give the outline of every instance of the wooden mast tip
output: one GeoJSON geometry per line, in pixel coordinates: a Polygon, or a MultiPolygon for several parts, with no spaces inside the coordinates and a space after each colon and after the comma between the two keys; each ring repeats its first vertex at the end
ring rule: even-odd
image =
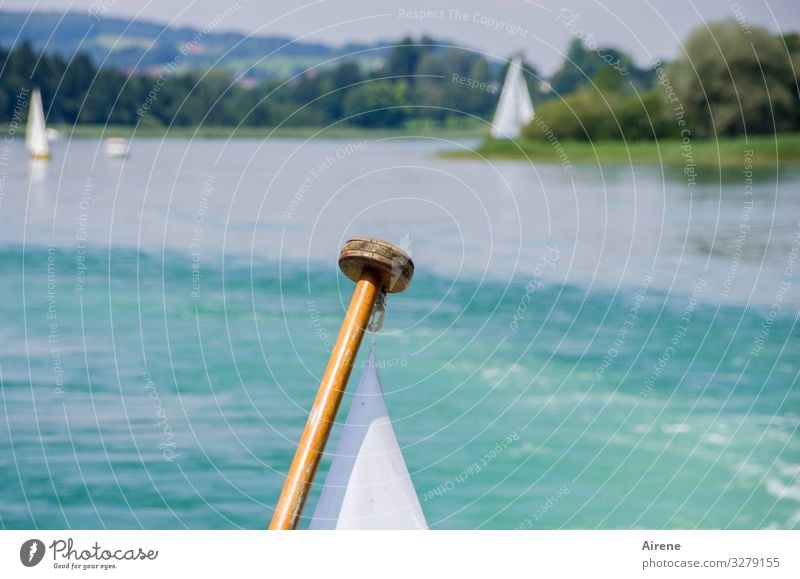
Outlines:
{"type": "Polygon", "coordinates": [[[340,253],[339,262],[340,269],[347,277],[356,282],[360,279],[363,270],[367,269],[377,272],[380,276],[382,287],[387,293],[398,293],[404,291],[410,283],[414,272],[414,265],[410,256],[401,248],[383,240],[367,237],[355,237],[345,243],[340,253]]]}
{"type": "Polygon", "coordinates": [[[414,265],[409,255],[399,247],[378,239],[362,237],[350,239],[343,247],[339,259],[340,268],[349,278],[356,282],[356,286],[310,413],[272,518],[269,529],[293,529],[297,527],[315,474],[331,430],[360,345],[367,325],[382,291],[396,293],[404,290],[410,283],[414,270],[414,265]]]}

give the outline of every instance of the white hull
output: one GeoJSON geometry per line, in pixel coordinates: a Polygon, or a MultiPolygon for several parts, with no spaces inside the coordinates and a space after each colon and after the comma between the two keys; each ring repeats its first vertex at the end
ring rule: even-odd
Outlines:
{"type": "Polygon", "coordinates": [[[110,158],[123,158],[128,155],[129,145],[127,140],[119,138],[109,138],[104,141],[104,148],[106,155],[110,158]]]}

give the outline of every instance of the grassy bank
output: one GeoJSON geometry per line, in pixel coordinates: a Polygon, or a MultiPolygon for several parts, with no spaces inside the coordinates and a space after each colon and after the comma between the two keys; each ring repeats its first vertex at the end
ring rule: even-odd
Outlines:
{"type": "MultiPolygon", "coordinates": [[[[753,151],[749,161],[755,166],[773,166],[777,163],[800,165],[800,133],[777,134],[707,140],[693,139],[688,150],[680,140],[640,141],[567,141],[556,143],[536,140],[501,141],[484,138],[476,150],[445,150],[440,155],[447,158],[479,158],[540,161],[563,164],[598,163],[638,163],[676,165],[685,165],[690,162],[700,166],[740,167],[745,163],[745,151],[753,151]]],[[[101,125],[54,125],[67,136],[79,138],[135,137],[156,138],[193,138],[300,139],[315,138],[338,139],[368,139],[417,136],[450,139],[464,139],[483,138],[486,134],[486,124],[463,124],[442,126],[422,124],[395,129],[372,129],[341,125],[326,127],[228,127],[212,126],[190,127],[129,126],[101,125]]]]}
{"type": "Polygon", "coordinates": [[[554,144],[549,142],[524,140],[516,141],[500,141],[487,139],[474,151],[447,151],[442,154],[450,158],[474,158],[479,155],[490,159],[511,159],[553,162],[563,164],[588,163],[643,163],[684,165],[691,161],[698,165],[709,166],[743,166],[745,158],[745,151],[752,151],[751,160],[753,165],[774,165],[778,163],[800,164],[800,133],[729,138],[713,140],[692,140],[688,149],[678,140],[624,142],[620,141],[568,141],[554,144]]]}
{"type": "Polygon", "coordinates": [[[370,139],[397,136],[424,136],[458,139],[463,138],[481,138],[485,133],[485,125],[471,124],[454,124],[446,126],[426,125],[411,126],[395,129],[372,129],[341,125],[326,127],[234,127],[216,126],[182,127],[144,126],[139,127],[115,125],[53,125],[67,137],[87,138],[130,137],[169,138],[212,138],[216,139],[239,138],[259,139],[272,138],[287,138],[304,139],[313,137],[318,138],[343,139],[370,139]]]}

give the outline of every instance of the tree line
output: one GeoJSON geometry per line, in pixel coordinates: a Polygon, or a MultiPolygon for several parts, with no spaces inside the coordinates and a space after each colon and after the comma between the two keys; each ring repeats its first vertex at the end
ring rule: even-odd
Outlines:
{"type": "MultiPolygon", "coordinates": [[[[800,69],[800,36],[796,33],[784,36],[773,35],[765,28],[743,26],[734,19],[696,28],[683,45],[683,57],[668,63],[655,62],[651,69],[655,76],[650,89],[643,90],[608,66],[597,71],[590,83],[579,86],[559,99],[553,99],[536,109],[537,121],[525,128],[524,135],[533,140],[547,140],[550,130],[562,140],[644,140],[765,134],[800,130],[800,96],[797,74],[800,69]]],[[[568,78],[575,78],[580,72],[572,71],[568,78]]],[[[574,44],[570,51],[580,49],[574,44]]]]}
{"type": "MultiPolygon", "coordinates": [[[[413,123],[425,123],[444,126],[471,117],[487,120],[492,118],[508,63],[493,62],[470,50],[442,45],[425,36],[418,40],[406,38],[390,49],[382,65],[374,70],[363,70],[363,62],[345,58],[335,64],[313,68],[288,79],[263,81],[255,86],[247,86],[221,69],[187,70],[168,64],[157,74],[128,73],[113,67],[97,67],[86,54],[78,54],[68,60],[59,54],[37,54],[26,41],[10,50],[0,49],[0,113],[10,119],[18,91],[23,87],[40,87],[49,123],[65,123],[159,126],[235,125],[254,126],[322,126],[339,121],[362,127],[400,127],[413,123]]],[[[524,62],[529,89],[536,104],[545,102],[554,96],[534,66],[524,62]]],[[[565,85],[569,91],[590,81],[586,79],[574,79],[565,71],[565,85]]],[[[580,65],[590,70],[600,67],[588,50],[580,65]]]]}
{"type": "MultiPolygon", "coordinates": [[[[418,40],[406,38],[391,48],[381,66],[366,71],[361,61],[344,58],[282,80],[267,80],[251,86],[221,69],[187,70],[167,64],[158,75],[128,72],[112,67],[99,67],[84,53],[68,59],[59,54],[36,53],[26,41],[0,52],[0,116],[11,118],[20,89],[40,87],[49,123],[160,126],[323,126],[340,121],[355,126],[388,128],[429,124],[444,126],[472,117],[489,120],[494,113],[506,67],[470,50],[443,45],[425,37],[418,40]]],[[[545,139],[542,127],[549,127],[562,139],[648,139],[678,136],[675,107],[680,105],[693,134],[700,136],[759,133],[800,128],[800,112],[795,71],[799,69],[797,36],[778,37],[759,27],[745,31],[733,20],[698,29],[686,40],[684,57],[671,63],[639,69],[628,54],[614,49],[590,50],[577,39],[572,42],[562,66],[546,83],[533,65],[524,62],[525,76],[535,105],[537,120],[524,133],[530,139],[545,139]]]]}
{"type": "Polygon", "coordinates": [[[11,118],[17,93],[24,87],[39,87],[42,92],[48,122],[154,126],[240,125],[249,126],[322,126],[339,121],[366,127],[399,127],[411,121],[419,120],[442,124],[468,114],[487,119],[492,113],[500,91],[471,90],[453,80],[455,75],[493,83],[499,82],[500,68],[479,55],[464,49],[443,47],[426,38],[415,41],[408,37],[390,51],[383,65],[378,70],[362,70],[362,64],[354,59],[343,59],[337,64],[310,69],[291,78],[265,81],[250,87],[221,69],[183,70],[168,64],[157,74],[130,74],[113,67],[97,67],[86,54],[78,54],[69,60],[58,54],[37,54],[26,41],[10,50],[0,49],[0,115],[11,118]]]}

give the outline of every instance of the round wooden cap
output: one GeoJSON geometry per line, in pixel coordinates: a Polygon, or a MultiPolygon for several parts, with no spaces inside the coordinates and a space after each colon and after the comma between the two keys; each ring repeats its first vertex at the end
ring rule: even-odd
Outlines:
{"type": "Polygon", "coordinates": [[[364,237],[356,237],[346,242],[341,251],[339,259],[339,267],[347,277],[356,282],[360,279],[362,271],[366,268],[378,272],[381,276],[383,288],[386,292],[395,293],[404,291],[410,283],[414,272],[414,265],[409,255],[397,246],[379,239],[364,237]]]}

